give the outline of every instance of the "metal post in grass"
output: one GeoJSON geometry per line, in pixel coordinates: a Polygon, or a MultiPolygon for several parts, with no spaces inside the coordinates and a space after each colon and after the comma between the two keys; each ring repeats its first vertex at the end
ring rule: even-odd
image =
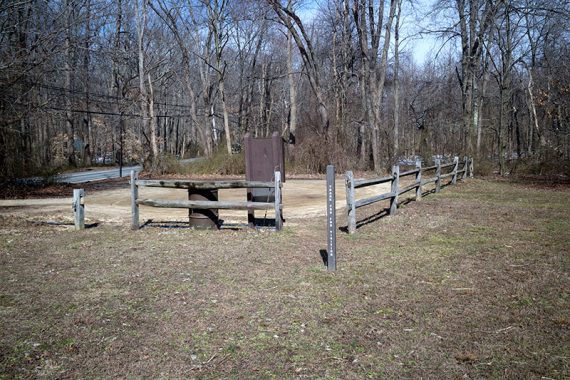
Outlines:
{"type": "Polygon", "coordinates": [[[135,230],[139,229],[139,206],[137,202],[138,198],[138,187],[137,183],[138,177],[137,172],[133,170],[130,177],[131,193],[131,204],[132,212],[131,229],[135,230]]]}
{"type": "Polygon", "coordinates": [[[275,201],[274,199],[275,209],[275,227],[277,231],[281,230],[283,225],[282,212],[282,205],[281,182],[281,171],[276,171],[274,175],[275,177],[275,188],[274,195],[275,201]]]}
{"type": "Polygon", "coordinates": [[[453,160],[454,167],[453,165],[453,167],[452,184],[455,185],[457,181],[458,168],[459,164],[459,157],[457,156],[455,156],[453,160]]]}
{"type": "Polygon", "coordinates": [[[335,169],[334,165],[327,165],[326,171],[327,187],[327,238],[328,242],[327,247],[327,271],[336,271],[336,208],[335,185],[335,169]]]}
{"type": "Polygon", "coordinates": [[[420,201],[422,196],[422,182],[421,184],[422,179],[421,170],[422,170],[421,159],[417,159],[416,162],[415,166],[417,170],[416,177],[415,175],[416,189],[416,195],[415,199],[416,201],[420,201]]]}
{"type": "Polygon", "coordinates": [[[399,176],[400,170],[399,165],[394,165],[392,168],[392,174],[393,178],[391,184],[391,191],[392,195],[391,199],[389,215],[395,215],[397,211],[398,194],[399,188],[399,176]]]}
{"type": "Polygon", "coordinates": [[[464,156],[463,172],[462,177],[463,180],[467,178],[468,172],[469,158],[468,156],[464,156]]]}
{"type": "Polygon", "coordinates": [[[441,163],[440,159],[436,159],[435,161],[436,167],[436,182],[435,193],[440,192],[441,188],[441,163]]]}
{"type": "Polygon", "coordinates": [[[75,230],[81,230],[85,228],[85,223],[84,219],[85,215],[84,194],[85,196],[84,189],[73,189],[73,203],[72,205],[74,213],[74,220],[75,230]]]}
{"type": "Polygon", "coordinates": [[[348,214],[348,230],[349,234],[355,233],[356,229],[356,215],[355,200],[354,177],[352,171],[346,171],[346,198],[348,214]]]}

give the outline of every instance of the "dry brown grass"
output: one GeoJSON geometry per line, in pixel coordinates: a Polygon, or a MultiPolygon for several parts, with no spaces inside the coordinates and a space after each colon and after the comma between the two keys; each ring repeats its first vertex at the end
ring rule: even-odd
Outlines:
{"type": "MultiPolygon", "coordinates": [[[[338,272],[326,273],[318,251],[326,247],[324,219],[307,220],[303,226],[286,228],[282,233],[247,231],[203,232],[171,228],[146,228],[133,233],[125,227],[103,226],[79,232],[52,226],[31,226],[24,220],[0,219],[0,378],[308,378],[341,379],[384,378],[551,378],[560,379],[570,377],[569,262],[570,230],[568,192],[501,182],[471,180],[402,207],[398,215],[363,225],[354,236],[338,233],[338,272]]],[[[382,210],[370,208],[359,214],[359,220],[382,210]]],[[[339,223],[346,223],[339,211],[339,223]]]]}

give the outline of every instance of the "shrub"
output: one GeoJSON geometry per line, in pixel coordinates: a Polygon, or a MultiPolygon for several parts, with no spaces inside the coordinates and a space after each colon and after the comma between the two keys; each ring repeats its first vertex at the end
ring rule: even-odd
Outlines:
{"type": "Polygon", "coordinates": [[[242,152],[235,154],[228,154],[224,147],[219,147],[212,157],[183,166],[181,173],[188,174],[208,174],[231,175],[245,175],[245,160],[244,153],[242,152]]]}
{"type": "Polygon", "coordinates": [[[338,143],[328,142],[322,137],[316,136],[312,136],[304,139],[292,149],[290,148],[291,161],[293,161],[294,167],[287,170],[293,172],[306,174],[321,173],[325,173],[327,164],[334,164],[337,172],[342,172],[358,166],[357,158],[340,145],[338,143]]]}

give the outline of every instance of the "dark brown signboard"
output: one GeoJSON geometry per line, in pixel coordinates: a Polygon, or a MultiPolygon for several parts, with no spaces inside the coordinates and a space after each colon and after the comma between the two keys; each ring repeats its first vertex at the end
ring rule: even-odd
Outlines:
{"type": "Polygon", "coordinates": [[[281,171],[282,182],[285,182],[284,147],[283,141],[278,132],[274,132],[271,138],[253,138],[249,132],[244,136],[244,140],[246,167],[246,180],[253,181],[273,181],[274,172],[281,171]]]}
{"type": "MultiPolygon", "coordinates": [[[[249,132],[244,137],[245,158],[246,170],[246,180],[251,181],[274,181],[274,173],[278,170],[281,174],[281,180],[285,183],[284,147],[284,143],[278,132],[274,132],[271,138],[253,138],[249,132]]],[[[262,202],[274,202],[274,188],[258,188],[256,189],[248,189],[247,194],[248,200],[262,202]]],[[[248,222],[252,228],[255,223],[254,210],[248,210],[248,222]]]]}

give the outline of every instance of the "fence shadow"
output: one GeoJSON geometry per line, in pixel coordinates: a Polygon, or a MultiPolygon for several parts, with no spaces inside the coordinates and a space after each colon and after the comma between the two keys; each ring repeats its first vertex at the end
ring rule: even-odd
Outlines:
{"type": "MultiPolygon", "coordinates": [[[[381,211],[365,218],[361,220],[357,220],[356,225],[356,230],[368,224],[370,224],[390,215],[389,212],[389,208],[386,208],[381,211]]],[[[398,207],[403,206],[416,201],[414,197],[410,197],[405,199],[398,203],[398,207]]],[[[428,191],[422,192],[422,197],[426,195],[432,194],[436,194],[435,188],[428,191]]],[[[348,226],[343,226],[338,228],[340,232],[349,233],[348,226]]],[[[445,187],[443,184],[441,188],[445,187]]],[[[449,186],[450,184],[444,185],[449,186]]]]}
{"type": "MultiPolygon", "coordinates": [[[[199,230],[199,229],[189,225],[189,221],[171,220],[159,220],[147,219],[140,227],[140,229],[145,228],[175,229],[199,230]]],[[[218,230],[226,230],[235,231],[248,230],[250,229],[248,223],[225,223],[225,220],[219,219],[218,230]]],[[[275,220],[271,219],[255,218],[255,229],[264,230],[271,230],[275,229],[275,220]]],[[[202,230],[208,230],[207,228],[202,230]]]]}
{"type": "Polygon", "coordinates": [[[328,254],[326,249],[323,249],[319,250],[319,253],[324,265],[327,266],[328,266],[328,254]]]}
{"type": "Polygon", "coordinates": [[[140,230],[141,229],[149,227],[169,229],[191,229],[188,222],[179,221],[159,220],[148,219],[140,226],[140,230]]]}
{"type": "Polygon", "coordinates": [[[345,180],[348,224],[338,229],[343,232],[351,233],[363,226],[375,222],[384,217],[396,213],[397,208],[428,195],[436,193],[472,175],[473,160],[465,155],[461,170],[459,169],[460,163],[459,157],[455,156],[452,163],[442,165],[440,158],[435,159],[435,165],[422,168],[421,162],[417,159],[414,167],[410,168],[406,165],[394,165],[390,174],[381,178],[363,179],[354,179],[353,171],[347,171],[345,180]],[[356,210],[361,207],[369,205],[390,199],[390,207],[360,220],[357,220],[356,210]],[[390,183],[390,191],[360,199],[356,199],[356,189],[384,183],[390,183]],[[430,177],[422,180],[422,174],[435,170],[435,177],[430,177]],[[401,177],[416,176],[410,183],[400,182],[401,177]],[[399,197],[403,194],[406,194],[415,189],[415,196],[399,197]],[[408,170],[401,172],[401,166],[408,170]],[[428,190],[425,185],[430,185],[428,190]]]}
{"type": "MultiPolygon", "coordinates": [[[[364,226],[375,222],[387,216],[389,216],[389,210],[390,209],[386,208],[385,209],[356,222],[356,229],[358,229],[364,226]]],[[[349,233],[348,228],[348,226],[341,226],[343,227],[339,227],[339,231],[346,233],[349,233]]]]}
{"type": "MultiPolygon", "coordinates": [[[[60,226],[64,226],[66,227],[71,226],[71,227],[75,226],[75,224],[71,222],[67,222],[47,221],[32,221],[34,222],[29,222],[33,225],[37,225],[60,226]]],[[[86,228],[84,229],[89,229],[94,228],[99,226],[100,224],[99,222],[96,222],[92,223],[85,223],[84,227],[86,228]]]]}

